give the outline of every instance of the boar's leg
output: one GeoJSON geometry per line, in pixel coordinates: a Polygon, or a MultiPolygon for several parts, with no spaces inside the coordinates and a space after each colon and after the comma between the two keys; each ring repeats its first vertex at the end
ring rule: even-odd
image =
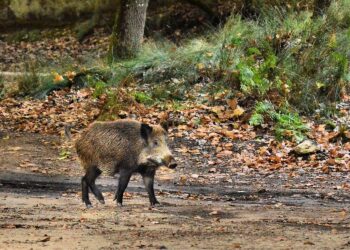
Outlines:
{"type": "Polygon", "coordinates": [[[82,179],[81,184],[82,182],[82,199],[88,208],[92,207],[91,200],[90,202],[89,195],[89,187],[93,193],[99,201],[103,204],[104,204],[104,199],[102,194],[98,189],[95,184],[95,181],[97,177],[101,174],[101,171],[96,167],[89,167],[88,170],[85,175],[82,179]]]}
{"type": "Polygon", "coordinates": [[[155,171],[147,171],[143,173],[141,173],[143,180],[147,193],[148,193],[151,206],[153,206],[160,203],[156,199],[154,191],[154,181],[155,171]]]}
{"type": "Polygon", "coordinates": [[[117,204],[118,206],[122,206],[123,199],[123,195],[125,190],[126,189],[132,174],[132,172],[127,170],[124,170],[124,169],[120,171],[119,181],[117,191],[115,195],[114,201],[115,200],[117,200],[117,204]]]}
{"type": "Polygon", "coordinates": [[[84,178],[83,176],[81,181],[82,187],[82,199],[84,203],[85,203],[87,208],[93,207],[92,206],[92,205],[89,199],[89,187],[87,183],[86,178],[87,178],[85,174],[84,178]]]}
{"type": "Polygon", "coordinates": [[[94,195],[98,200],[101,204],[105,204],[104,198],[102,194],[98,188],[97,187],[95,183],[96,178],[103,172],[98,168],[96,167],[92,167],[91,169],[90,167],[90,171],[88,171],[86,180],[91,190],[94,195]]]}

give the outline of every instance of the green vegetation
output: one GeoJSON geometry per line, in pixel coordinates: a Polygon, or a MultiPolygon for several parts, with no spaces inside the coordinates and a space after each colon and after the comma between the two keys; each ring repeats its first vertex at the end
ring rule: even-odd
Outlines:
{"type": "Polygon", "coordinates": [[[309,129],[303,122],[297,113],[289,111],[291,110],[285,107],[281,108],[277,111],[272,103],[267,101],[262,102],[258,102],[255,107],[254,112],[250,118],[249,123],[254,126],[259,126],[265,122],[271,121],[275,123],[275,128],[274,128],[277,139],[281,139],[286,138],[300,142],[305,138],[303,134],[309,130],[309,129]]]}
{"type": "Polygon", "coordinates": [[[143,83],[168,83],[177,78],[182,82],[190,84],[195,82],[202,77],[208,77],[213,84],[223,84],[228,87],[236,88],[246,94],[253,95],[262,100],[269,96],[270,91],[277,89],[282,99],[288,100],[302,111],[311,112],[317,107],[319,101],[335,101],[348,82],[350,77],[348,64],[350,47],[349,10],[350,1],[345,0],[338,3],[334,3],[328,11],[326,17],[312,18],[312,13],[305,11],[298,13],[285,10],[275,10],[267,12],[257,21],[242,20],[239,16],[233,16],[217,35],[210,34],[209,38],[202,38],[191,40],[178,47],[168,43],[147,42],[137,58],[130,60],[117,62],[112,66],[112,70],[116,76],[115,82],[130,76],[141,78],[143,83]]]}
{"type": "Polygon", "coordinates": [[[88,11],[92,12],[94,8],[94,0],[76,1],[62,0],[56,1],[50,0],[43,2],[39,0],[9,0],[9,7],[14,14],[18,19],[25,19],[30,16],[39,17],[51,17],[57,18],[61,17],[65,14],[71,12],[77,13],[77,15],[88,11]]]}
{"type": "MultiPolygon", "coordinates": [[[[239,92],[258,101],[271,100],[271,112],[267,112],[276,123],[275,130],[278,137],[292,137],[299,141],[306,129],[297,113],[311,114],[317,109],[327,108],[340,99],[341,94],[349,88],[350,74],[349,66],[350,50],[350,0],[334,1],[333,3],[324,16],[314,17],[312,12],[306,11],[297,12],[286,9],[273,9],[262,13],[258,20],[242,20],[239,15],[231,17],[220,32],[204,37],[191,40],[178,47],[169,43],[149,42],[145,44],[143,49],[137,58],[118,62],[112,65],[112,69],[116,77],[116,82],[127,77],[131,77],[156,87],[149,93],[152,98],[159,86],[166,86],[170,93],[174,93],[171,85],[175,78],[177,83],[175,89],[187,88],[204,78],[208,80],[210,89],[228,89],[228,95],[234,95],[239,92]]],[[[262,123],[264,112],[255,112],[251,120],[252,125],[262,123]]],[[[172,94],[157,99],[175,98],[172,94]]],[[[179,96],[184,96],[182,92],[179,96]]]]}
{"type": "Polygon", "coordinates": [[[137,91],[133,93],[133,96],[135,100],[139,103],[143,103],[144,104],[149,105],[154,103],[154,101],[151,96],[150,96],[147,94],[143,92],[139,92],[137,91]]]}
{"type": "Polygon", "coordinates": [[[39,88],[40,84],[40,78],[37,71],[37,67],[33,64],[26,64],[25,69],[26,67],[26,73],[22,76],[19,77],[18,82],[18,94],[21,95],[28,95],[33,94],[35,90],[39,88]]]}
{"type": "MultiPolygon", "coordinates": [[[[185,100],[188,92],[195,83],[205,83],[201,91],[205,93],[226,92],[226,98],[236,97],[241,100],[247,98],[254,100],[255,108],[249,123],[257,127],[269,119],[275,123],[275,131],[278,138],[287,137],[299,141],[307,130],[298,114],[313,114],[316,109],[321,110],[321,114],[329,116],[334,105],[349,88],[350,76],[349,62],[350,56],[350,0],[333,1],[324,15],[315,16],[305,8],[297,11],[291,7],[261,8],[259,17],[255,19],[243,19],[238,15],[232,16],[218,32],[210,32],[205,36],[185,41],[180,46],[167,41],[154,41],[149,38],[136,58],[100,65],[92,71],[76,68],[77,72],[84,72],[80,80],[95,88],[94,97],[99,97],[105,94],[108,99],[105,110],[114,110],[120,107],[118,92],[109,88],[137,86],[133,92],[129,93],[130,99],[142,104],[151,105],[167,100],[180,101],[185,100]]],[[[31,94],[33,89],[44,90],[34,72],[20,80],[20,93],[31,94]]],[[[67,71],[62,69],[61,75],[67,71]]]]}
{"type": "Polygon", "coordinates": [[[32,30],[23,29],[21,30],[13,33],[7,37],[6,36],[6,41],[9,42],[21,42],[19,41],[33,42],[38,40],[42,38],[41,33],[40,31],[36,29],[32,30]]]}

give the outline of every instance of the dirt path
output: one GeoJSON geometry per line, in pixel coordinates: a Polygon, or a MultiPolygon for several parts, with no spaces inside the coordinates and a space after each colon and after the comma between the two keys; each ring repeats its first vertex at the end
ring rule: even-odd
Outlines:
{"type": "MultiPolygon", "coordinates": [[[[325,181],[315,179],[307,189],[302,181],[311,177],[306,173],[301,177],[291,181],[289,186],[281,185],[280,178],[262,178],[259,173],[252,172],[247,175],[230,176],[235,183],[217,183],[208,181],[207,185],[200,185],[196,182],[181,183],[181,176],[190,176],[196,165],[180,168],[177,173],[161,173],[158,177],[157,194],[163,206],[153,209],[148,208],[148,201],[138,177],[134,177],[127,191],[125,207],[117,208],[112,200],[117,181],[110,178],[103,178],[98,181],[106,198],[106,205],[102,206],[92,199],[95,207],[87,211],[80,200],[79,180],[81,173],[73,155],[62,159],[62,141],[59,137],[35,134],[1,134],[0,146],[0,249],[174,249],[350,249],[350,220],[349,211],[350,197],[347,192],[333,188],[337,181],[348,181],[348,175],[331,176],[325,181]]],[[[184,160],[188,166],[195,163],[184,160]]]]}
{"type": "Polygon", "coordinates": [[[147,205],[147,197],[139,193],[128,193],[124,208],[117,208],[112,200],[112,192],[106,193],[107,204],[103,206],[97,204],[94,209],[86,210],[80,202],[79,194],[74,190],[63,192],[52,191],[48,192],[37,192],[37,190],[2,188],[0,203],[1,219],[0,228],[0,245],[2,249],[131,249],[215,249],[272,249],[348,249],[350,245],[350,223],[347,211],[343,208],[341,204],[329,202],[318,206],[289,206],[279,203],[273,205],[215,201],[207,197],[200,201],[196,196],[191,197],[175,194],[163,193],[160,198],[164,205],[156,209],[149,209],[147,205]]]}

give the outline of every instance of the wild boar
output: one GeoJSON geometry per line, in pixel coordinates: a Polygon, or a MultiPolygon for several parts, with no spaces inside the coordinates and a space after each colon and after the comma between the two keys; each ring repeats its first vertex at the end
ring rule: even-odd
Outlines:
{"type": "Polygon", "coordinates": [[[117,205],[122,207],[123,198],[123,194],[133,173],[139,173],[142,175],[145,187],[148,193],[151,206],[159,203],[156,198],[154,192],[154,178],[157,168],[163,165],[174,169],[177,165],[174,158],[167,145],[167,133],[165,129],[159,125],[149,125],[133,120],[119,120],[112,122],[96,122],[90,125],[88,128],[76,142],[76,150],[81,163],[85,171],[81,181],[82,189],[82,199],[87,207],[92,207],[91,203],[89,199],[89,188],[101,204],[104,204],[104,198],[102,194],[95,184],[95,180],[102,172],[112,176],[119,172],[119,181],[114,200],[117,200],[117,205]]]}

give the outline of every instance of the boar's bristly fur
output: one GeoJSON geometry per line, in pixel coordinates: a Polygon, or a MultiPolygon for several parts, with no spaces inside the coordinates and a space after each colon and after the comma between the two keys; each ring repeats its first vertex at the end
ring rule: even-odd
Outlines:
{"type": "Polygon", "coordinates": [[[122,205],[123,195],[132,174],[137,172],[142,175],[147,192],[148,192],[151,205],[157,204],[158,202],[155,196],[153,186],[155,173],[158,167],[164,165],[172,168],[176,166],[174,159],[167,145],[166,138],[166,132],[160,125],[149,125],[132,120],[120,120],[113,122],[96,122],[90,125],[86,132],[77,140],[76,145],[77,154],[85,171],[85,175],[82,179],[82,198],[88,208],[92,205],[89,199],[89,188],[101,203],[104,203],[103,195],[95,185],[96,178],[102,173],[112,175],[119,173],[119,179],[118,188],[115,197],[118,205],[122,205]]]}

